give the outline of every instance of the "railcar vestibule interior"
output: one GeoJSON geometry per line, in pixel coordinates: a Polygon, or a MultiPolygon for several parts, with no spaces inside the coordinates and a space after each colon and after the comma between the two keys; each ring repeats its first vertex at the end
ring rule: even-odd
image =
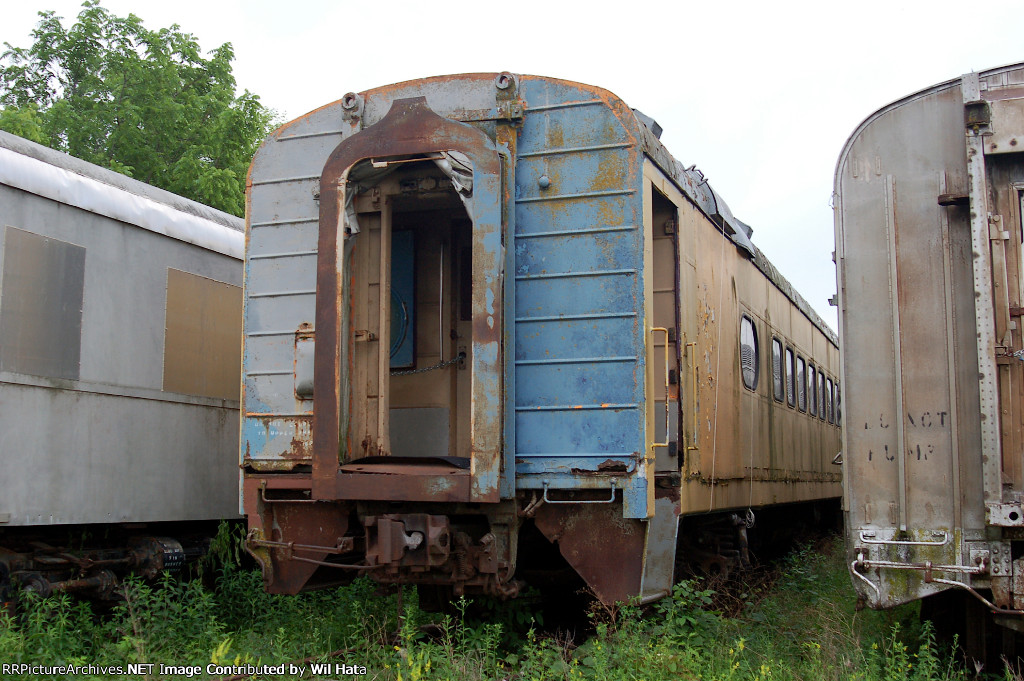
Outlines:
{"type": "Polygon", "coordinates": [[[342,288],[343,307],[351,316],[341,337],[351,343],[351,362],[343,363],[343,371],[351,372],[349,406],[341,411],[350,414],[349,430],[354,449],[347,454],[349,460],[382,455],[397,457],[469,457],[472,368],[472,223],[450,179],[429,159],[402,163],[381,181],[357,191],[349,211],[350,234],[346,237],[344,270],[348,273],[342,288]]]}

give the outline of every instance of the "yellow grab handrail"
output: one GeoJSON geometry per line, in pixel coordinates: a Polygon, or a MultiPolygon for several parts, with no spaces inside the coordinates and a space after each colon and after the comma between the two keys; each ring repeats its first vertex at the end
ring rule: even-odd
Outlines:
{"type": "MultiPolygon", "coordinates": [[[[663,332],[665,335],[664,353],[665,357],[665,375],[664,379],[665,393],[665,442],[652,442],[649,447],[652,450],[658,447],[664,447],[666,448],[670,446],[669,438],[669,417],[670,413],[669,402],[669,389],[670,383],[669,360],[669,342],[670,338],[668,329],[663,327],[653,327],[649,330],[652,335],[656,332],[663,332]]],[[[652,337],[652,358],[653,356],[653,339],[652,337]]]]}
{"type": "Polygon", "coordinates": [[[695,354],[697,342],[689,342],[685,344],[686,352],[692,368],[692,402],[691,402],[693,413],[693,444],[686,447],[686,452],[699,450],[697,434],[698,427],[697,398],[697,389],[698,381],[697,364],[695,354]],[[694,349],[694,353],[689,352],[691,345],[694,349]]]}

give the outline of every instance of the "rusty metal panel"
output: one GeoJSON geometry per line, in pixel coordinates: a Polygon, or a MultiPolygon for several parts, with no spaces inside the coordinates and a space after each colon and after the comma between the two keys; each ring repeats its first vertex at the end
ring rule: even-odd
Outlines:
{"type": "Polygon", "coordinates": [[[625,514],[630,517],[649,516],[646,470],[647,438],[645,399],[646,349],[643,282],[645,277],[642,175],[635,130],[625,125],[617,108],[624,106],[603,92],[560,81],[527,79],[522,88],[528,104],[518,145],[515,252],[516,475],[519,488],[573,488],[616,485],[624,491],[625,514]]]}
{"type": "Polygon", "coordinates": [[[639,593],[642,600],[654,600],[669,594],[675,581],[675,568],[677,537],[679,522],[677,502],[667,497],[660,497],[655,500],[655,511],[652,518],[647,522],[644,549],[643,572],[639,593]]]}
{"type": "Polygon", "coordinates": [[[542,505],[537,511],[535,519],[538,528],[550,541],[555,542],[566,561],[580,574],[597,597],[606,604],[627,600],[640,592],[644,571],[646,524],[642,520],[623,518],[620,506],[608,504],[549,505],[542,505]]]}
{"type": "Polygon", "coordinates": [[[57,378],[78,379],[81,347],[82,304],[84,291],[86,249],[80,246],[8,226],[5,231],[3,250],[3,276],[0,295],[0,370],[57,378]]]}
{"type": "MultiPolygon", "coordinates": [[[[962,230],[949,230],[946,211],[935,199],[942,191],[938,169],[965,167],[960,88],[949,88],[903,105],[894,115],[876,119],[859,131],[845,149],[837,171],[837,236],[840,276],[842,358],[848,428],[845,433],[844,452],[849,541],[861,547],[868,534],[871,541],[932,540],[932,531],[951,532],[961,524],[950,485],[959,479],[954,430],[960,419],[953,409],[955,378],[950,372],[950,357],[962,358],[964,349],[950,333],[945,288],[952,285],[947,239],[956,239],[962,230]],[[921,116],[937,122],[935,128],[922,129],[921,116]]],[[[956,563],[955,545],[946,542],[942,548],[921,547],[935,563],[956,563]]],[[[885,592],[880,598],[891,604],[907,598],[908,594],[885,592]]],[[[879,544],[876,558],[895,544],[879,544]]],[[[941,588],[924,586],[925,592],[941,588]]]]}
{"type": "Polygon", "coordinates": [[[169,391],[235,400],[239,395],[238,368],[241,360],[239,339],[241,335],[241,288],[236,286],[175,269],[169,267],[167,274],[166,319],[164,341],[164,372],[163,389],[169,391]]]}
{"type": "Polygon", "coordinates": [[[241,462],[267,470],[287,470],[310,464],[312,447],[311,435],[313,358],[315,351],[315,277],[317,253],[319,180],[324,163],[345,132],[352,132],[352,126],[343,120],[340,101],[291,122],[274,133],[255,155],[250,172],[247,205],[244,319],[241,462]]]}

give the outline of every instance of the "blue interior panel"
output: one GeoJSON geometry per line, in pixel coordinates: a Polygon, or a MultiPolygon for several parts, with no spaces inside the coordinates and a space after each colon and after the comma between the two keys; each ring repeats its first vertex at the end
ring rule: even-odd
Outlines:
{"type": "Polygon", "coordinates": [[[395,231],[391,236],[391,250],[392,254],[391,269],[391,329],[390,367],[395,368],[408,368],[414,365],[415,313],[415,280],[414,235],[411,230],[395,231]]]}

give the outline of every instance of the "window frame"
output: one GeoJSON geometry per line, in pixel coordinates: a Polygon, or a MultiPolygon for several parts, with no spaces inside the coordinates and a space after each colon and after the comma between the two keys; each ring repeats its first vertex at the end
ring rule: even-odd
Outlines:
{"type": "Polygon", "coordinates": [[[796,407],[795,361],[796,355],[791,346],[787,345],[785,348],[785,358],[784,365],[786,369],[786,402],[789,407],[796,407]]]}
{"type": "Polygon", "coordinates": [[[796,377],[797,408],[802,412],[807,412],[806,374],[806,369],[807,365],[806,361],[801,355],[796,354],[796,377]]]}
{"type": "Polygon", "coordinates": [[[809,414],[813,417],[817,417],[818,412],[817,399],[817,373],[815,365],[809,362],[807,366],[807,388],[808,408],[809,414]]]}
{"type": "Polygon", "coordinates": [[[837,427],[841,427],[842,421],[840,386],[837,379],[834,383],[834,400],[835,424],[837,427]]]}
{"type": "Polygon", "coordinates": [[[818,417],[823,421],[826,419],[825,382],[826,377],[824,372],[819,365],[818,384],[818,417]]]}
{"type": "Polygon", "coordinates": [[[833,395],[834,385],[831,377],[826,377],[826,391],[825,395],[827,411],[827,423],[834,425],[833,395]]]}
{"type": "Polygon", "coordinates": [[[783,359],[784,351],[784,343],[776,336],[772,336],[772,351],[771,355],[772,367],[772,395],[774,400],[781,403],[785,403],[785,368],[783,359]],[[775,382],[776,372],[776,367],[778,370],[778,383],[775,382]],[[777,347],[779,354],[774,353],[777,347]]]}
{"type": "Polygon", "coordinates": [[[741,381],[744,387],[752,392],[756,392],[759,384],[760,368],[760,352],[758,335],[756,325],[752,317],[745,313],[741,314],[740,329],[740,369],[741,381]],[[749,326],[753,341],[753,355],[752,359],[753,375],[753,381],[748,385],[743,358],[743,351],[744,345],[743,334],[745,321],[749,326]]]}

